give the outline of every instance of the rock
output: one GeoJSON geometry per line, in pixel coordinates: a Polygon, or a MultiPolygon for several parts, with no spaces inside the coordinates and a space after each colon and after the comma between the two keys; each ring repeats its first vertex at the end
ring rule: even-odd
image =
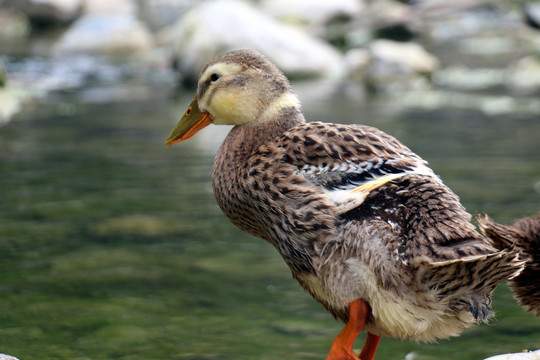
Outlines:
{"type": "Polygon", "coordinates": [[[154,43],[153,36],[144,24],[137,18],[138,6],[134,0],[84,0],[85,15],[78,19],[59,40],[54,49],[57,54],[72,53],[117,53],[144,52],[150,50],[154,43]]]}
{"type": "MultiPolygon", "coordinates": [[[[0,88],[0,125],[6,123],[10,120],[12,116],[21,111],[24,103],[25,103],[34,96],[31,90],[15,85],[11,85],[11,83],[9,85],[0,88]]],[[[0,360],[5,359],[0,356],[0,360]]]]}
{"type": "Polygon", "coordinates": [[[344,60],[344,64],[349,78],[355,81],[359,82],[363,82],[365,78],[366,72],[370,65],[372,60],[371,53],[367,49],[361,48],[350,49],[345,55],[344,60]]]}
{"type": "Polygon", "coordinates": [[[424,86],[424,77],[438,69],[440,65],[439,61],[436,57],[429,53],[419,44],[410,42],[404,43],[387,40],[376,40],[371,43],[369,47],[372,57],[372,61],[367,74],[368,80],[370,84],[376,87],[385,87],[391,84],[398,84],[406,88],[408,87],[407,83],[424,86]]]}
{"type": "Polygon", "coordinates": [[[438,69],[440,65],[439,60],[433,55],[429,53],[419,44],[410,42],[405,43],[386,40],[376,40],[370,44],[370,50],[375,60],[382,63],[399,68],[399,71],[408,72],[431,73],[438,69]]]}
{"type": "MultiPolygon", "coordinates": [[[[29,86],[22,86],[15,81],[11,81],[11,76],[8,83],[8,73],[1,58],[0,59],[0,126],[6,123],[17,113],[22,110],[23,105],[30,99],[36,95],[34,90],[29,86]]],[[[0,353],[0,360],[5,360],[16,359],[7,355],[0,353]]]]}
{"type": "Polygon", "coordinates": [[[12,356],[4,354],[0,354],[0,360],[20,360],[12,356]]]}
{"type": "Polygon", "coordinates": [[[453,89],[463,91],[480,91],[505,86],[506,79],[505,70],[498,68],[476,68],[472,69],[464,66],[450,66],[436,72],[432,78],[434,83],[439,87],[453,89]]]}
{"type": "Polygon", "coordinates": [[[540,57],[529,55],[511,64],[506,70],[506,77],[509,87],[520,92],[528,92],[528,93],[536,91],[540,89],[540,57]]]}
{"type": "Polygon", "coordinates": [[[77,20],[61,38],[55,46],[55,52],[60,54],[69,53],[114,53],[143,52],[152,48],[153,44],[153,38],[148,29],[134,15],[127,13],[90,13],[77,20]]]}
{"type": "Polygon", "coordinates": [[[0,39],[7,39],[11,40],[26,37],[30,32],[30,23],[27,17],[23,12],[17,11],[13,9],[0,9],[0,39]]]}
{"type": "Polygon", "coordinates": [[[520,20],[515,17],[509,16],[509,11],[501,8],[495,4],[492,6],[484,6],[481,2],[473,1],[456,1],[452,2],[438,1],[425,1],[424,5],[419,7],[417,15],[422,19],[415,24],[420,30],[424,36],[429,37],[432,41],[442,43],[464,39],[488,37],[489,38],[512,38],[518,34],[521,27],[520,20]]]}
{"type": "Polygon", "coordinates": [[[371,22],[380,26],[391,24],[402,23],[408,22],[412,14],[410,7],[404,4],[395,1],[387,0],[381,0],[379,1],[372,2],[367,10],[364,14],[370,18],[371,22]]]}
{"type": "Polygon", "coordinates": [[[300,26],[311,34],[326,40],[328,42],[345,48],[347,34],[350,32],[351,23],[354,18],[357,18],[365,7],[363,0],[336,0],[332,1],[324,0],[263,0],[260,7],[263,12],[271,15],[285,23],[300,26]]]}
{"type": "Polygon", "coordinates": [[[127,14],[131,15],[136,16],[138,9],[137,3],[133,0],[81,0],[85,2],[84,3],[85,14],[91,13],[94,14],[98,13],[103,14],[103,13],[114,14],[127,14]]]}
{"type": "Polygon", "coordinates": [[[481,94],[457,92],[445,90],[429,89],[425,90],[407,89],[406,93],[401,91],[400,96],[392,96],[392,105],[407,108],[430,110],[437,110],[443,108],[473,110],[482,112],[489,116],[503,116],[521,114],[528,116],[536,116],[540,115],[540,101],[535,97],[525,98],[512,97],[505,95],[485,95],[481,94]]]}
{"type": "Polygon", "coordinates": [[[367,24],[377,38],[383,38],[401,41],[407,41],[414,37],[413,31],[409,28],[409,24],[414,17],[411,8],[407,5],[394,1],[382,0],[373,1],[360,19],[360,21],[367,24]]]}
{"type": "Polygon", "coordinates": [[[176,24],[161,31],[158,36],[161,43],[167,48],[172,50],[171,56],[177,63],[177,67],[183,75],[192,80],[196,78],[199,72],[208,60],[226,51],[241,48],[249,48],[257,50],[266,55],[283,71],[289,76],[298,77],[339,77],[342,73],[342,57],[336,50],[323,41],[291,25],[282,24],[248,4],[244,2],[232,0],[219,0],[201,4],[184,15],[176,24]]]}
{"type": "Polygon", "coordinates": [[[540,30],[540,3],[532,1],[527,1],[523,6],[523,10],[526,23],[526,24],[535,29],[540,30]]]}
{"type": "Polygon", "coordinates": [[[7,73],[3,62],[1,58],[0,59],[0,88],[6,87],[5,86],[7,82],[7,73]]]}
{"type": "Polygon", "coordinates": [[[353,17],[357,15],[363,10],[364,6],[363,1],[355,0],[336,0],[332,1],[324,0],[263,0],[260,6],[263,11],[285,21],[291,21],[296,23],[315,24],[324,24],[337,17],[353,17]]]}
{"type": "Polygon", "coordinates": [[[81,14],[82,6],[82,0],[21,0],[17,2],[17,7],[28,16],[31,22],[48,24],[63,23],[67,23],[73,21],[81,14]]]}
{"type": "Polygon", "coordinates": [[[139,0],[138,3],[140,7],[139,17],[149,26],[152,31],[156,31],[165,27],[173,24],[184,14],[196,5],[200,4],[200,0],[139,0]]]}
{"type": "Polygon", "coordinates": [[[484,359],[487,360],[540,360],[540,350],[535,350],[537,351],[527,352],[525,351],[520,353],[506,354],[498,355],[484,359]]]}

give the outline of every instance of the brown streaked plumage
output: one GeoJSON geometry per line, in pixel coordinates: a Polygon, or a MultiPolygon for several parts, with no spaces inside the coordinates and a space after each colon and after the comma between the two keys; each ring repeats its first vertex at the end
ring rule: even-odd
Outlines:
{"type": "Polygon", "coordinates": [[[540,213],[537,215],[517,220],[511,225],[502,225],[495,222],[487,216],[479,219],[480,227],[484,234],[494,242],[495,246],[501,249],[515,246],[522,251],[522,257],[528,260],[525,268],[520,275],[510,280],[509,285],[519,303],[528,311],[533,312],[536,316],[540,316],[540,213]]]}
{"type": "Polygon", "coordinates": [[[234,125],[216,155],[212,178],[217,202],[230,221],[243,230],[272,244],[290,267],[293,277],[336,318],[347,324],[332,344],[327,359],[359,359],[352,349],[354,340],[362,329],[369,333],[360,357],[364,360],[373,359],[380,336],[427,341],[459,335],[462,330],[488,318],[491,312],[491,294],[498,282],[518,275],[524,266],[516,250],[496,248],[476,231],[457,196],[445,186],[421,158],[390,135],[369,126],[320,123],[306,123],[298,100],[284,75],[264,57],[253,51],[244,50],[227,53],[211,61],[202,71],[196,96],[189,109],[167,139],[168,145],[184,140],[209,123],[234,125]]]}

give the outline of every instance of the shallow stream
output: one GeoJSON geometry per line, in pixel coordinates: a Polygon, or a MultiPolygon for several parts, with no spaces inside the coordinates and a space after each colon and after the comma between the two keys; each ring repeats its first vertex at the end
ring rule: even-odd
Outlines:
{"type": "MultiPolygon", "coordinates": [[[[212,158],[227,129],[211,126],[189,141],[167,149],[163,141],[192,98],[192,91],[137,84],[114,85],[55,93],[30,104],[0,130],[0,351],[25,359],[187,359],[191,360],[230,359],[324,359],[332,340],[342,327],[291,279],[290,272],[271,246],[236,229],[221,213],[213,198],[210,182],[212,158]]],[[[390,98],[363,98],[350,91],[319,90],[310,84],[296,83],[308,120],[313,121],[360,123],[376,126],[400,139],[427,160],[473,215],[487,213],[503,224],[540,211],[540,122],[536,115],[512,115],[488,116],[476,111],[448,109],[417,110],[403,109],[390,98]]],[[[467,331],[460,337],[429,345],[383,338],[376,359],[443,359],[478,360],[495,354],[540,348],[540,319],[520,309],[505,286],[498,286],[494,301],[495,317],[489,324],[467,331]]]]}

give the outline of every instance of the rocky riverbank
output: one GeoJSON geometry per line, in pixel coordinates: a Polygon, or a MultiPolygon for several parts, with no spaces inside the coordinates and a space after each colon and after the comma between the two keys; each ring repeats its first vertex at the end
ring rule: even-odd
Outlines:
{"type": "Polygon", "coordinates": [[[357,0],[341,0],[337,1],[309,0],[266,1],[218,0],[199,1],[191,0],[4,0],[0,5],[0,45],[7,74],[5,78],[0,101],[6,102],[5,98],[15,99],[0,114],[6,120],[18,109],[17,102],[53,91],[81,88],[93,82],[115,83],[130,80],[193,84],[199,70],[211,57],[228,50],[239,48],[253,48],[265,54],[293,80],[323,81],[339,88],[346,84],[362,91],[391,97],[403,106],[430,108],[442,107],[473,108],[493,115],[511,112],[540,113],[540,102],[536,99],[540,89],[540,32],[538,28],[538,4],[501,1],[463,0],[451,2],[436,0],[401,1],[383,0],[372,2],[357,0]],[[6,91],[18,94],[6,97],[6,91]]]}

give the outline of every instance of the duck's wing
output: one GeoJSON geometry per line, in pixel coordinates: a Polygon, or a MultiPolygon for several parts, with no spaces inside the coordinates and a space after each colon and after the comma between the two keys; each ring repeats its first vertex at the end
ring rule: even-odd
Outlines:
{"type": "Polygon", "coordinates": [[[281,162],[290,164],[295,167],[294,175],[303,178],[310,184],[318,188],[333,205],[333,211],[338,215],[346,213],[362,204],[370,193],[390,182],[407,175],[416,174],[430,176],[438,179],[426,162],[394,138],[375,128],[358,125],[344,125],[320,123],[309,123],[304,125],[294,128],[279,139],[275,144],[280,151],[275,152],[281,154],[281,162]]]}
{"type": "Polygon", "coordinates": [[[237,170],[240,181],[239,201],[257,211],[244,215],[258,229],[262,228],[266,233],[261,236],[275,245],[285,258],[292,247],[299,251],[310,248],[311,244],[332,241],[342,241],[343,237],[338,234],[341,224],[347,222],[349,217],[358,218],[354,213],[376,190],[409,174],[425,174],[434,181],[439,181],[423,160],[394,138],[375,128],[357,125],[345,125],[321,123],[307,123],[295,127],[261,147],[237,170]]]}
{"type": "Polygon", "coordinates": [[[313,237],[314,242],[333,234],[339,223],[350,221],[357,223],[364,220],[381,220],[380,226],[399,227],[400,236],[396,236],[396,241],[405,239],[397,250],[406,260],[418,256],[429,256],[435,261],[444,261],[466,256],[489,253],[488,249],[495,251],[476,231],[470,221],[470,216],[460,204],[457,196],[446,187],[421,158],[390,135],[369,126],[319,123],[308,123],[293,128],[267,145],[261,147],[248,161],[240,176],[252,202],[270,217],[269,225],[284,227],[284,232],[313,237]],[[463,243],[469,250],[463,252],[463,243]]]}

